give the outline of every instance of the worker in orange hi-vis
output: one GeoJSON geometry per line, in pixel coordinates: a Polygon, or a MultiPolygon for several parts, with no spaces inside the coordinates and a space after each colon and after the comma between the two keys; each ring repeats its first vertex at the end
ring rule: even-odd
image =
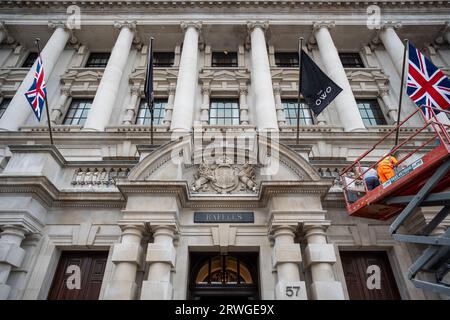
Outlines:
{"type": "Polygon", "coordinates": [[[385,155],[382,161],[380,161],[377,168],[377,172],[381,183],[385,182],[394,176],[395,176],[395,173],[394,168],[397,163],[397,159],[393,156],[389,155],[385,155]]]}

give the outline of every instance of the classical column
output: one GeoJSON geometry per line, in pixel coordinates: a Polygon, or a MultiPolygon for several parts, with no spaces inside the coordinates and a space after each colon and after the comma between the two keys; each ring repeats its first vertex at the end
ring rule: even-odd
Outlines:
{"type": "Polygon", "coordinates": [[[286,124],[284,111],[283,108],[281,98],[281,88],[279,85],[275,85],[277,86],[274,86],[274,92],[275,102],[276,112],[277,116],[278,126],[281,126],[286,124]]]}
{"type": "Polygon", "coordinates": [[[396,124],[398,115],[397,108],[392,102],[389,95],[389,90],[387,89],[381,89],[379,92],[379,96],[382,100],[387,109],[388,115],[392,122],[392,123],[396,124]]]}
{"type": "Polygon", "coordinates": [[[327,75],[339,86],[344,90],[338,95],[334,101],[342,124],[343,124],[345,131],[365,130],[365,127],[361,117],[347,77],[336,48],[330,35],[329,28],[333,27],[335,23],[318,22],[320,23],[314,23],[314,33],[320,53],[321,59],[327,71],[327,75]]]}
{"type": "Polygon", "coordinates": [[[23,227],[14,225],[6,225],[2,227],[3,231],[0,235],[0,300],[6,300],[8,297],[11,290],[10,286],[6,284],[12,268],[15,267],[17,268],[21,266],[25,254],[25,250],[21,246],[22,241],[25,237],[26,231],[23,227]]]}
{"type": "Polygon", "coordinates": [[[275,226],[272,232],[274,240],[274,246],[272,256],[273,267],[277,270],[277,281],[275,289],[275,300],[307,300],[305,283],[300,281],[299,266],[301,262],[301,256],[300,245],[294,241],[296,226],[286,225],[282,225],[280,226],[275,226]]]}
{"type": "MultiPolygon", "coordinates": [[[[30,69],[15,94],[4,114],[0,119],[0,130],[17,131],[20,126],[24,124],[32,112],[31,108],[23,93],[25,93],[33,83],[36,64],[36,62],[30,69]]],[[[70,36],[70,33],[63,24],[55,24],[51,23],[48,27],[55,28],[55,30],[43,49],[41,55],[44,67],[45,79],[46,81],[50,76],[54,67],[63,51],[70,36]]]]}
{"type": "Polygon", "coordinates": [[[133,124],[133,120],[134,120],[137,113],[138,104],[138,100],[141,94],[141,90],[139,85],[133,85],[130,90],[131,90],[131,94],[129,102],[126,109],[124,118],[122,124],[125,125],[129,125],[133,124]]]}
{"type": "Polygon", "coordinates": [[[239,99],[240,119],[240,124],[245,125],[249,125],[248,110],[247,98],[248,90],[246,85],[241,85],[239,88],[239,99]]]}
{"type": "Polygon", "coordinates": [[[248,24],[248,28],[250,33],[251,43],[251,79],[254,90],[255,113],[256,119],[256,126],[259,131],[278,131],[277,117],[276,112],[269,61],[266,45],[265,35],[265,31],[268,27],[268,23],[254,22],[248,24]]]}
{"type": "Polygon", "coordinates": [[[113,48],[111,54],[94,98],[93,103],[84,127],[85,130],[98,131],[103,131],[108,123],[114,106],[115,104],[121,80],[129,55],[134,35],[134,31],[136,26],[135,22],[128,23],[130,22],[121,23],[117,22],[113,25],[117,28],[120,28],[120,32],[113,48]]]}
{"type": "Polygon", "coordinates": [[[167,104],[165,109],[164,124],[165,126],[170,128],[172,120],[173,110],[175,94],[175,90],[176,86],[174,84],[170,84],[168,88],[168,99],[167,104]]]}
{"type": "Polygon", "coordinates": [[[386,23],[382,25],[382,26],[378,36],[381,40],[393,63],[399,75],[401,75],[402,69],[403,59],[404,45],[394,30],[400,28],[401,24],[386,23]]]}
{"type": "Polygon", "coordinates": [[[144,230],[144,223],[123,223],[121,225],[122,231],[121,242],[114,245],[112,259],[112,261],[115,265],[112,278],[106,289],[104,297],[105,300],[131,300],[136,299],[136,292],[137,286],[135,281],[138,265],[140,265],[142,260],[143,250],[141,244],[142,235],[144,230]]]}
{"type": "Polygon", "coordinates": [[[181,25],[185,32],[184,37],[183,47],[181,55],[178,75],[176,89],[172,119],[171,130],[177,132],[190,132],[193,125],[193,119],[196,88],[198,80],[198,71],[197,67],[198,57],[198,51],[199,31],[202,23],[184,22],[181,25]]]}
{"type": "Polygon", "coordinates": [[[141,300],[170,300],[173,296],[173,288],[171,282],[171,272],[172,268],[175,268],[176,252],[173,243],[175,232],[175,226],[169,225],[153,226],[153,234],[154,242],[148,245],[146,261],[150,263],[148,276],[148,280],[143,282],[141,292],[141,300]]]}
{"type": "Polygon", "coordinates": [[[63,111],[66,103],[70,95],[70,88],[68,87],[62,87],[60,92],[60,96],[57,103],[51,110],[50,119],[53,125],[57,125],[57,120],[63,115],[63,111]]]}
{"type": "Polygon", "coordinates": [[[205,83],[204,83],[201,92],[202,90],[202,99],[201,112],[201,116],[200,120],[202,125],[207,125],[209,122],[209,118],[210,98],[210,89],[209,84],[205,83]]]}
{"type": "Polygon", "coordinates": [[[304,223],[304,231],[306,231],[307,246],[305,250],[305,257],[306,267],[309,267],[311,271],[312,282],[310,291],[313,299],[320,300],[344,300],[344,295],[341,282],[335,281],[333,265],[336,261],[336,256],[333,245],[327,243],[326,235],[325,231],[328,225],[324,224],[308,224],[304,223]]]}

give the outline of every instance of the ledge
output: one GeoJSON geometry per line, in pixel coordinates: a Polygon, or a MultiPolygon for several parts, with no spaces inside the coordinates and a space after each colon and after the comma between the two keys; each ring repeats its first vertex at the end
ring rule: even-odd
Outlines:
{"type": "Polygon", "coordinates": [[[30,145],[25,144],[21,145],[9,145],[9,150],[13,153],[44,153],[42,152],[48,153],[56,160],[61,167],[64,167],[67,163],[67,162],[64,157],[57,148],[53,145],[30,145]]]}

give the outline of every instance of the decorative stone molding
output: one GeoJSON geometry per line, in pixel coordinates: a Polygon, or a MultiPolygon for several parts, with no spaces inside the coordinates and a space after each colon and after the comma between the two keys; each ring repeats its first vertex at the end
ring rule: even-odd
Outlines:
{"type": "Polygon", "coordinates": [[[313,23],[313,32],[315,32],[320,29],[323,28],[331,29],[335,27],[336,25],[335,21],[318,21],[313,23]]]}
{"type": "Polygon", "coordinates": [[[70,34],[68,42],[69,45],[75,46],[78,44],[78,40],[74,35],[74,30],[67,25],[68,24],[62,21],[49,21],[47,25],[50,30],[54,30],[57,28],[62,28],[70,34]]]}
{"type": "Polygon", "coordinates": [[[200,21],[182,21],[180,24],[180,26],[183,31],[184,32],[187,28],[192,27],[194,27],[199,33],[202,29],[202,22],[200,21]]]}
{"type": "Polygon", "coordinates": [[[133,20],[135,21],[114,21],[113,26],[118,29],[125,27],[133,31],[137,30],[136,29],[137,23],[137,21],[133,20]]]}
{"type": "Polygon", "coordinates": [[[390,29],[396,30],[402,27],[402,22],[398,21],[397,22],[391,21],[385,21],[381,23],[377,29],[377,32],[375,37],[371,40],[371,44],[375,46],[379,45],[381,44],[381,40],[379,36],[380,34],[380,32],[382,32],[387,29],[392,28],[390,29]]]}
{"type": "Polygon", "coordinates": [[[126,178],[128,176],[130,169],[128,168],[106,168],[99,167],[95,168],[82,168],[76,169],[71,182],[71,185],[75,186],[84,187],[91,187],[95,186],[102,187],[107,187],[115,185],[116,179],[126,178]]]}

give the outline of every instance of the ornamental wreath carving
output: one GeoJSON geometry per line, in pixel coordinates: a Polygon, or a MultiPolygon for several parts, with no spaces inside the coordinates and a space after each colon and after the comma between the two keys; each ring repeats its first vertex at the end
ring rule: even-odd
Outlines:
{"type": "Polygon", "coordinates": [[[256,175],[254,167],[250,164],[246,162],[243,166],[233,165],[230,158],[223,156],[217,160],[212,164],[208,164],[204,162],[200,164],[197,171],[194,175],[194,181],[192,184],[192,190],[196,192],[208,192],[215,191],[218,193],[229,193],[234,190],[256,192],[256,175]]]}

